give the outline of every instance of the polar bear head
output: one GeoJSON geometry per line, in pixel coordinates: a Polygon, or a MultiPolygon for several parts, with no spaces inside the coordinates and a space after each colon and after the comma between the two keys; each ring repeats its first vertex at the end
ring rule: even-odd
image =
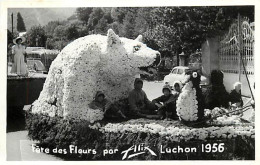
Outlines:
{"type": "MultiPolygon", "coordinates": [[[[145,72],[147,67],[154,67],[160,63],[160,53],[148,47],[147,46],[146,44],[142,43],[142,36],[140,35],[134,40],[125,38],[121,38],[117,35],[110,29],[109,31],[108,29],[107,40],[107,50],[108,54],[111,54],[110,59],[110,64],[114,65],[119,64],[121,65],[119,70],[115,70],[114,73],[117,72],[118,75],[129,75],[135,73],[133,72],[139,73],[143,73],[145,72]]],[[[117,66],[116,69],[118,69],[117,66]]]]}
{"type": "Polygon", "coordinates": [[[160,60],[159,57],[159,52],[151,49],[141,42],[142,37],[138,36],[136,40],[129,39],[120,37],[113,32],[113,30],[108,30],[107,36],[97,35],[89,35],[78,39],[66,46],[52,63],[42,91],[38,99],[34,102],[32,112],[37,113],[44,113],[53,116],[61,116],[65,117],[70,116],[77,118],[89,120],[93,111],[87,106],[93,99],[97,91],[102,91],[106,96],[106,98],[113,102],[127,97],[129,92],[133,87],[135,75],[141,72],[140,68],[147,67],[158,64],[160,60]]]}

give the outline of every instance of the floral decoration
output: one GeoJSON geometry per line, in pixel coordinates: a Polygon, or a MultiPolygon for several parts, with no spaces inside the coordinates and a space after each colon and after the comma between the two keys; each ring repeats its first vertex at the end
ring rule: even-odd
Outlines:
{"type": "Polygon", "coordinates": [[[55,116],[60,116],[66,118],[73,118],[76,120],[81,120],[81,119],[93,122],[102,119],[104,115],[102,111],[90,109],[88,105],[93,99],[93,97],[97,91],[101,91],[105,93],[106,97],[112,102],[122,99],[127,97],[129,92],[133,87],[134,80],[134,76],[142,72],[138,67],[144,67],[152,65],[155,60],[156,56],[159,52],[149,48],[144,44],[140,42],[140,37],[136,40],[118,37],[111,29],[108,32],[107,36],[97,35],[91,35],[80,38],[71,43],[64,48],[53,62],[51,66],[43,88],[38,99],[33,104],[32,113],[39,113],[46,114],[52,117],[55,116]]]}

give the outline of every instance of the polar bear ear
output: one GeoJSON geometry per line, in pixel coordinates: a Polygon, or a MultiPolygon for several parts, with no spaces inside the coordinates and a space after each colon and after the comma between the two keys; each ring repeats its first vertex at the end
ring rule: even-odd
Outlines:
{"type": "Polygon", "coordinates": [[[143,42],[143,37],[144,36],[140,35],[134,40],[141,42],[143,42]]]}
{"type": "Polygon", "coordinates": [[[116,35],[112,29],[109,29],[107,35],[108,39],[107,37],[107,42],[108,46],[113,47],[111,46],[115,45],[121,44],[121,41],[118,35],[116,35]]]}

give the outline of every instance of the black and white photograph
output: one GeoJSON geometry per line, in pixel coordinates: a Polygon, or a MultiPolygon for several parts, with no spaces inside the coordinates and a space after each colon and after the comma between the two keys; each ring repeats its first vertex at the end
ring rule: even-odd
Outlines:
{"type": "Polygon", "coordinates": [[[242,5],[232,4],[204,5],[203,3],[196,5],[165,5],[161,4],[150,6],[127,5],[123,6],[111,5],[94,6],[86,4],[82,5],[62,6],[54,4],[50,7],[7,5],[6,12],[1,12],[7,23],[3,26],[5,49],[0,53],[4,69],[4,80],[6,84],[3,89],[6,93],[2,110],[6,121],[4,136],[6,152],[5,161],[142,161],[147,160],[151,161],[166,160],[171,162],[187,160],[222,160],[237,161],[246,160],[254,163],[256,159],[255,122],[255,88],[256,78],[255,71],[256,3],[242,5]]]}

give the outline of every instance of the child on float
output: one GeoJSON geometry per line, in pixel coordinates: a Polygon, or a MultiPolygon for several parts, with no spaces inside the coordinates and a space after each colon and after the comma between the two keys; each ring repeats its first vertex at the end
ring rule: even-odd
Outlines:
{"type": "Polygon", "coordinates": [[[167,85],[164,85],[162,90],[163,94],[163,95],[157,98],[152,101],[158,108],[158,114],[159,114],[161,119],[165,119],[164,118],[167,120],[174,119],[178,119],[178,117],[176,111],[176,101],[179,95],[181,88],[181,83],[179,82],[175,82],[173,86],[175,91],[173,95],[172,92],[172,91],[170,86],[166,84],[167,85]]]}
{"type": "Polygon", "coordinates": [[[121,112],[122,111],[113,106],[109,100],[105,98],[105,94],[103,92],[99,91],[97,91],[97,92],[94,99],[89,105],[90,108],[94,109],[98,109],[104,112],[104,116],[109,118],[110,117],[116,117],[117,113],[118,114],[123,118],[126,118],[126,116],[121,112]]]}

